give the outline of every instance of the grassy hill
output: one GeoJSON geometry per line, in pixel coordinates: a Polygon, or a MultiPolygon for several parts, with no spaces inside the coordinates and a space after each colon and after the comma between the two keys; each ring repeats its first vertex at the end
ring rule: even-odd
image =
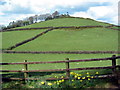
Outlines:
{"type": "Polygon", "coordinates": [[[14,49],[17,51],[75,51],[79,50],[84,51],[117,51],[118,48],[117,47],[118,43],[117,38],[118,38],[117,33],[117,31],[109,30],[110,29],[98,28],[88,29],[90,28],[86,29],[80,30],[82,29],[74,30],[59,30],[61,29],[54,30],[32,41],[20,46],[14,49]]]}
{"type": "Polygon", "coordinates": [[[41,27],[52,27],[50,26],[54,27],[65,26],[84,26],[88,25],[86,26],[95,25],[101,25],[106,26],[111,25],[111,24],[100,22],[90,19],[80,18],[74,18],[70,17],[72,18],[62,18],[54,19],[43,22],[37,23],[22,27],[17,27],[20,28],[28,28],[41,27]]]}
{"type": "MultiPolygon", "coordinates": [[[[118,32],[120,31],[110,29],[103,27],[96,28],[98,27],[94,28],[74,29],[73,28],[69,29],[56,29],[45,34],[41,36],[34,40],[20,46],[12,50],[19,51],[75,51],[79,50],[86,51],[117,51],[118,45],[118,32]]],[[[65,58],[69,58],[73,60],[78,59],[95,58],[110,57],[113,55],[111,54],[65,54],[9,54],[5,53],[4,52],[2,61],[5,62],[23,62],[24,60],[33,61],[51,61],[64,60],[65,58]]],[[[37,23],[30,25],[22,27],[17,27],[19,28],[48,27],[53,26],[51,27],[68,26],[93,26],[98,25],[107,26],[112,25],[106,23],[95,21],[91,19],[77,18],[60,18],[56,19],[50,20],[43,22],[37,23]]],[[[5,49],[20,42],[28,39],[46,30],[46,29],[38,30],[19,31],[3,32],[2,31],[3,36],[2,49],[5,49]]],[[[75,63],[71,64],[72,66],[70,67],[76,67],[99,66],[106,66],[111,65],[111,62],[107,61],[103,61],[105,62],[97,62],[85,63],[79,63],[81,64],[75,63]]],[[[64,68],[64,65],[58,64],[52,65],[29,65],[29,69],[45,69],[64,68]]],[[[16,68],[14,68],[14,66],[10,65],[12,66],[4,66],[3,69],[10,69],[15,70],[19,69],[20,70],[24,67],[22,66],[16,66],[16,68]]]]}

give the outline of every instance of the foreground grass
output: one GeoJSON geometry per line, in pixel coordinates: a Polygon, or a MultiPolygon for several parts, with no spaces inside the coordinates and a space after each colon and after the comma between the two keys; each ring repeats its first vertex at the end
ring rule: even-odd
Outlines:
{"type": "MultiPolygon", "coordinates": [[[[26,80],[25,82],[23,81],[19,81],[3,82],[2,84],[2,88],[20,88],[18,89],[23,88],[82,88],[80,89],[87,88],[117,88],[117,87],[113,85],[116,83],[115,79],[111,78],[101,79],[97,79],[99,78],[94,79],[95,74],[96,76],[97,74],[98,78],[101,73],[99,72],[88,72],[80,73],[70,72],[70,79],[68,80],[60,79],[62,80],[47,81],[39,75],[38,78],[39,76],[39,80],[26,80]]],[[[65,76],[64,74],[60,74],[62,75],[60,76],[54,74],[49,75],[54,78],[64,78],[65,76]]],[[[49,76],[48,74],[46,77],[49,76]]]]}

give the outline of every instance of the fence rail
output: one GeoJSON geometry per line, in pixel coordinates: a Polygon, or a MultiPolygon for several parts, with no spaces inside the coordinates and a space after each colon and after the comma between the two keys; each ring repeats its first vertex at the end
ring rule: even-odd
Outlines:
{"type": "Polygon", "coordinates": [[[68,71],[72,70],[70,71],[75,70],[87,70],[100,69],[113,69],[117,67],[120,67],[120,65],[116,65],[114,68],[114,66],[100,67],[93,67],[83,68],[79,68],[65,69],[57,69],[43,70],[29,70],[25,71],[17,70],[0,70],[0,72],[48,72],[61,71],[68,71]]]}
{"type": "Polygon", "coordinates": [[[58,61],[44,62],[27,62],[27,60],[26,60],[22,63],[0,63],[0,65],[24,65],[24,69],[26,70],[0,70],[0,72],[23,72],[24,74],[24,79],[28,78],[29,74],[28,76],[28,72],[47,72],[62,71],[66,71],[66,78],[69,78],[70,76],[70,71],[79,70],[86,70],[101,69],[112,69],[114,77],[116,73],[116,68],[119,68],[120,71],[120,65],[116,65],[116,59],[119,59],[120,57],[120,56],[113,55],[112,57],[104,58],[89,59],[74,60],[69,60],[69,58],[67,58],[63,61],[58,61]],[[111,66],[99,67],[93,67],[79,68],[70,68],[70,64],[68,63],[75,62],[79,62],[94,61],[100,61],[101,60],[111,60],[112,61],[112,65],[111,66]],[[28,64],[48,64],[49,63],[65,63],[66,67],[66,69],[55,69],[41,70],[28,70],[28,64]]]}
{"type": "MultiPolygon", "coordinates": [[[[113,57],[109,57],[110,58],[100,58],[92,59],[88,59],[74,60],[68,60],[64,61],[66,60],[62,61],[58,61],[44,62],[30,62],[16,63],[0,63],[0,65],[9,65],[22,64],[40,64],[53,63],[61,63],[74,62],[81,62],[90,61],[94,61],[107,60],[111,60],[114,58],[113,57]]],[[[120,56],[116,56],[118,57],[114,57],[115,58],[113,59],[117,59],[120,58],[120,56]]]]}

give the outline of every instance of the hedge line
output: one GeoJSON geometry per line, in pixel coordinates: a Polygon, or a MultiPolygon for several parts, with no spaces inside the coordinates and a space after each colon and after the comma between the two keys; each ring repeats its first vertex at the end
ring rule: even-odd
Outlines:
{"type": "Polygon", "coordinates": [[[36,39],[37,38],[43,35],[43,34],[47,34],[46,33],[53,30],[55,28],[50,28],[52,29],[49,29],[33,37],[29,39],[23,41],[12,46],[8,48],[7,49],[7,50],[11,50],[17,47],[29,42],[36,39]]]}
{"type": "Polygon", "coordinates": [[[3,50],[2,53],[19,53],[23,54],[21,53],[26,54],[120,54],[120,51],[15,51],[7,50],[3,50]]]}
{"type": "Polygon", "coordinates": [[[81,26],[77,27],[73,26],[61,27],[42,27],[32,28],[28,28],[16,29],[9,29],[1,31],[0,32],[15,31],[19,31],[28,30],[32,30],[35,29],[33,30],[41,29],[45,29],[56,28],[60,29],[61,28],[73,28],[77,29],[82,28],[90,28],[101,27],[105,27],[100,25],[98,26],[81,26]]]}

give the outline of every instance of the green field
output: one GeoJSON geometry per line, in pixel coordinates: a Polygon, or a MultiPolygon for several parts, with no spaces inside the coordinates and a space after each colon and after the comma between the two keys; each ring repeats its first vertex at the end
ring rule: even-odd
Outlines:
{"type": "Polygon", "coordinates": [[[82,29],[76,30],[63,30],[57,29],[59,30],[54,30],[42,36],[31,42],[25,44],[19,47],[15,48],[16,51],[72,51],[76,50],[87,51],[117,51],[118,47],[117,49],[118,42],[117,37],[118,39],[118,34],[117,36],[118,31],[115,31],[103,28],[94,28],[92,29],[86,29],[80,30],[82,29]]]}
{"type": "MultiPolygon", "coordinates": [[[[22,45],[12,50],[19,51],[78,51],[117,51],[118,49],[118,32],[120,31],[110,29],[102,28],[88,28],[84,29],[57,29],[49,32],[43,35],[32,41],[22,45]]],[[[110,57],[113,55],[111,54],[9,54],[6,53],[2,54],[2,62],[24,62],[24,60],[27,60],[31,62],[35,61],[52,61],[65,60],[65,58],[70,58],[70,60],[88,59],[91,58],[101,58],[110,57]]],[[[58,18],[60,19],[55,19],[39,23],[37,23],[23,27],[18,27],[21,28],[41,27],[47,27],[51,26],[55,27],[64,26],[93,26],[98,25],[109,26],[110,24],[100,22],[89,19],[77,18],[58,18]]],[[[35,36],[40,33],[46,30],[29,30],[27,31],[14,31],[2,32],[2,49],[4,49],[8,48],[13,45],[20,42],[35,36]]],[[[96,62],[89,62],[75,63],[71,63],[71,68],[81,67],[85,67],[109,66],[111,65],[111,61],[100,61],[96,62]]],[[[41,65],[40,64],[36,65],[29,65],[29,70],[48,69],[58,69],[65,68],[65,65],[63,64],[48,64],[50,65],[45,64],[41,65]]],[[[1,68],[9,70],[21,70],[23,69],[23,65],[14,65],[16,66],[11,65],[9,66],[4,66],[1,68]]],[[[118,61],[117,64],[119,64],[118,61]]]]}
{"type": "Polygon", "coordinates": [[[45,31],[43,30],[31,30],[29,31],[16,31],[6,32],[2,33],[2,46],[3,50],[5,48],[7,48],[17,43],[30,38],[41,32],[45,31]]]}

